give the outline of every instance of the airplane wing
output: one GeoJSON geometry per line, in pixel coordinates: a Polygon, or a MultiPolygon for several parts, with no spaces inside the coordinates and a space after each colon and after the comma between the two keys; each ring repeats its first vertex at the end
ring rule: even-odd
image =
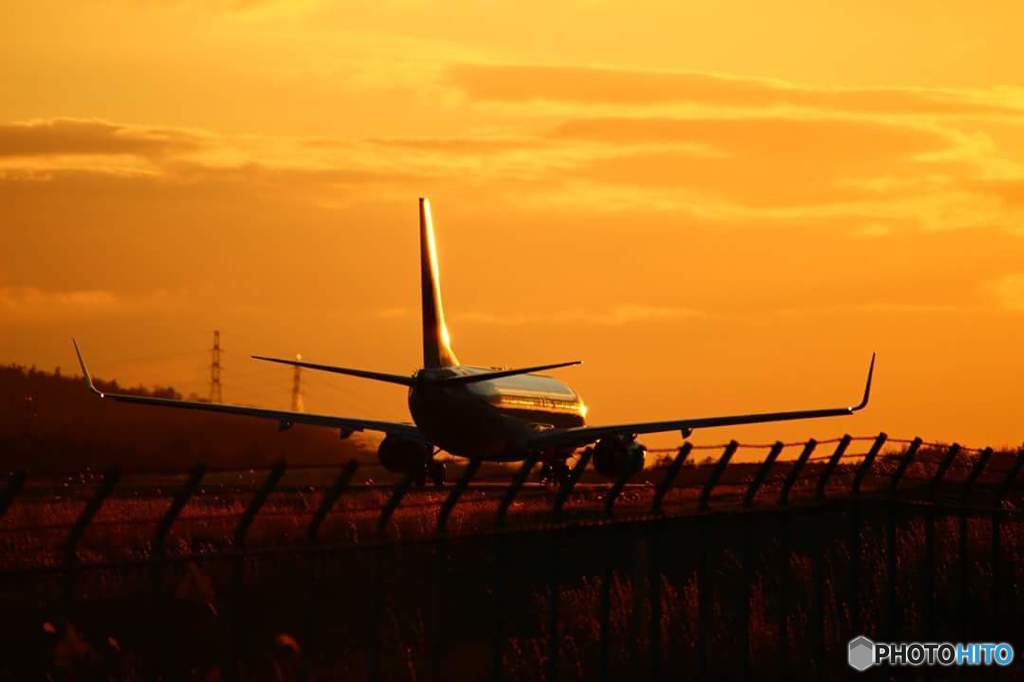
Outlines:
{"type": "Polygon", "coordinates": [[[529,444],[535,448],[564,447],[579,447],[596,441],[604,437],[616,435],[635,435],[679,430],[686,438],[693,429],[733,425],[850,415],[866,407],[869,399],[875,359],[874,353],[871,359],[862,401],[855,406],[847,407],[709,417],[603,426],[588,426],[565,429],[557,429],[539,432],[530,439],[529,444]]]}
{"type": "Polygon", "coordinates": [[[86,385],[100,397],[123,402],[249,416],[277,420],[283,430],[297,423],[336,428],[345,436],[357,431],[374,431],[423,439],[417,427],[413,424],[343,417],[224,404],[112,393],[102,391],[95,386],[77,343],[73,341],[86,385]]]}

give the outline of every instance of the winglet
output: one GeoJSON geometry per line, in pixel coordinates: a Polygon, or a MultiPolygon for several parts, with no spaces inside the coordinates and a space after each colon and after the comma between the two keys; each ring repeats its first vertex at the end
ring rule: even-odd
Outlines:
{"type": "Polygon", "coordinates": [[[865,388],[862,400],[860,403],[855,406],[848,408],[851,413],[859,411],[866,407],[869,401],[871,387],[874,367],[875,365],[876,353],[873,352],[869,367],[865,388]]]}
{"type": "Polygon", "coordinates": [[[81,369],[83,373],[83,378],[87,387],[101,397],[105,397],[103,392],[96,388],[76,340],[73,337],[72,340],[81,369]]]}

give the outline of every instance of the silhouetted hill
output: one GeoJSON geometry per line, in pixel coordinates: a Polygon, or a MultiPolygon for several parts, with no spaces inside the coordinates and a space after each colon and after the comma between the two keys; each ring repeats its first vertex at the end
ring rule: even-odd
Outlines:
{"type": "MultiPolygon", "coordinates": [[[[342,442],[334,429],[298,426],[280,433],[276,421],[133,405],[97,399],[78,379],[14,365],[0,367],[0,468],[39,471],[77,470],[117,463],[130,470],[182,470],[200,460],[213,467],[239,467],[262,466],[284,455],[291,464],[335,465],[352,457],[375,458],[373,447],[360,440],[358,435],[342,442]]],[[[172,387],[124,388],[115,382],[96,380],[97,387],[109,391],[174,398],[182,397],[172,387]]]]}

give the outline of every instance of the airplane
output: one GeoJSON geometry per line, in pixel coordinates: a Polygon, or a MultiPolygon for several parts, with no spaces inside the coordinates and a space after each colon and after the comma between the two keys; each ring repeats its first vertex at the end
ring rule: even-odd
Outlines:
{"type": "Polygon", "coordinates": [[[564,482],[569,471],[566,461],[578,448],[592,446],[594,468],[603,475],[616,476],[626,468],[633,472],[643,467],[646,448],[635,439],[642,434],[677,431],[686,439],[694,429],[734,425],[851,415],[867,407],[876,357],[872,354],[861,402],[849,407],[772,412],[593,426],[586,423],[587,407],[579,394],[563,382],[539,372],[581,364],[579,360],[508,369],[462,365],[454,353],[442,303],[438,254],[429,199],[419,198],[419,221],[423,366],[409,376],[264,356],[251,356],[255,359],[400,385],[408,388],[408,407],[413,423],[397,422],[104,392],[95,386],[78,345],[73,339],[86,386],[101,397],[121,402],[234,414],[277,420],[282,431],[298,423],[337,428],[343,439],[360,430],[385,434],[378,447],[378,459],[387,470],[413,476],[421,487],[429,477],[436,486],[444,485],[444,464],[434,457],[442,450],[463,458],[503,462],[519,461],[534,456],[542,463],[541,480],[564,482]]]}

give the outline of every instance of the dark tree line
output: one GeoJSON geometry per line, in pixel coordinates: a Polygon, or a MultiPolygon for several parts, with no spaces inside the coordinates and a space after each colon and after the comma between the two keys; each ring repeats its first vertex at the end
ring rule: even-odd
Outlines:
{"type": "MultiPolygon", "coordinates": [[[[0,466],[5,470],[21,468],[31,471],[64,471],[118,464],[128,470],[181,470],[200,460],[213,467],[240,467],[263,466],[284,455],[290,463],[334,465],[351,457],[374,458],[374,447],[357,436],[343,442],[331,429],[297,426],[281,433],[276,423],[270,420],[132,405],[101,400],[87,390],[80,379],[15,365],[0,366],[0,466]]],[[[124,388],[113,381],[95,380],[100,390],[173,398],[182,397],[172,386],[124,388]]]]}

